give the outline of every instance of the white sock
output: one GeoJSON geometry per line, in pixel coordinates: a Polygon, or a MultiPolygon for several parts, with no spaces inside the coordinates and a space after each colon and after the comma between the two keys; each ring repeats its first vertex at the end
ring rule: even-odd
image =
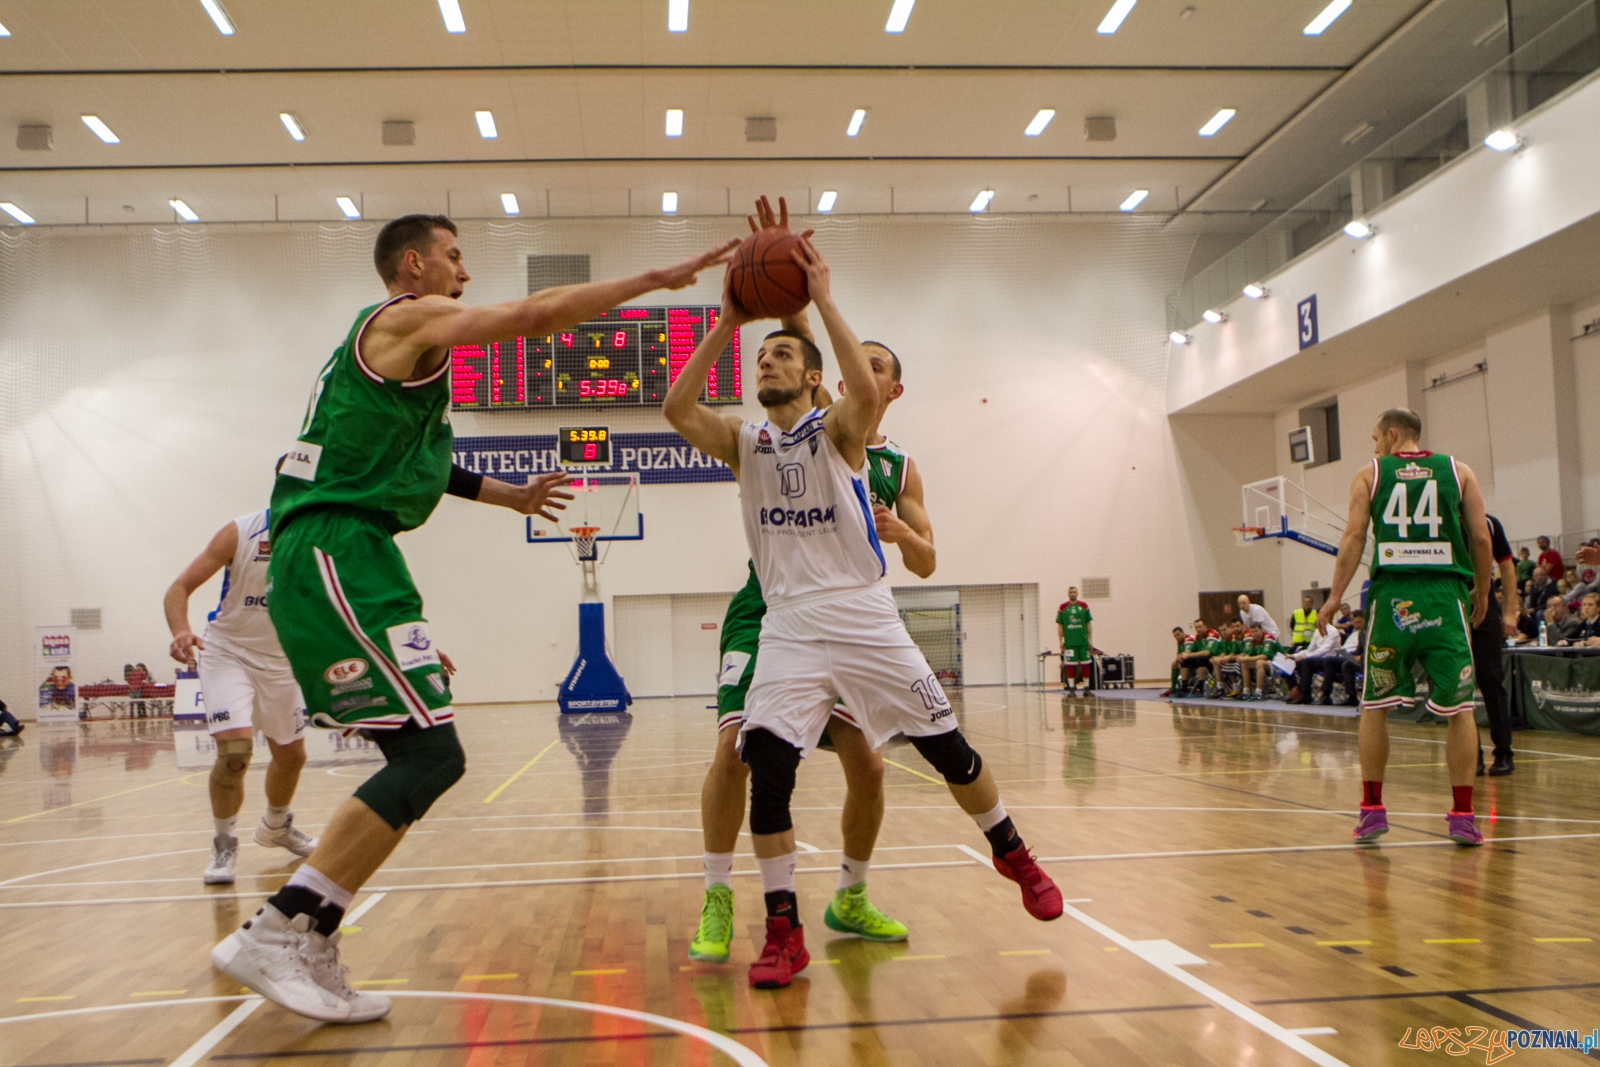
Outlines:
{"type": "Polygon", "coordinates": [[[302,864],[295,872],[287,884],[291,886],[303,886],[320,895],[325,901],[342,909],[347,909],[355,893],[343,888],[323,874],[306,864],[302,864]]]}
{"type": "Polygon", "coordinates": [[[266,809],[263,819],[264,824],[270,829],[282,829],[287,822],[291,812],[289,806],[279,807],[269,804],[266,809]]]}
{"type": "Polygon", "coordinates": [[[866,881],[871,860],[854,860],[847,855],[842,858],[838,889],[847,889],[866,881]]]}
{"type": "Polygon", "coordinates": [[[981,831],[986,833],[1007,818],[1007,814],[1002,802],[998,804],[988,812],[971,816],[981,831]]]}
{"type": "Polygon", "coordinates": [[[734,858],[734,852],[722,853],[704,852],[703,857],[706,890],[708,890],[714,885],[722,885],[731,887],[731,874],[734,858]]]}
{"type": "Polygon", "coordinates": [[[214,828],[215,834],[223,836],[234,836],[237,822],[237,816],[224,818],[214,817],[214,828]]]}
{"type": "Polygon", "coordinates": [[[797,852],[791,852],[781,856],[763,859],[758,857],[757,861],[760,872],[764,893],[783,891],[795,892],[795,872],[797,852]]]}

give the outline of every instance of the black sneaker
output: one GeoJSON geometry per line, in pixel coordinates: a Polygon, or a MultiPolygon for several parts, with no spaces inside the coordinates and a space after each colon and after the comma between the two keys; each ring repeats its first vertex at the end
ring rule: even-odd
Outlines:
{"type": "Polygon", "coordinates": [[[1508,752],[1501,754],[1497,754],[1487,773],[1491,776],[1508,776],[1514,772],[1514,762],[1512,754],[1508,752]]]}

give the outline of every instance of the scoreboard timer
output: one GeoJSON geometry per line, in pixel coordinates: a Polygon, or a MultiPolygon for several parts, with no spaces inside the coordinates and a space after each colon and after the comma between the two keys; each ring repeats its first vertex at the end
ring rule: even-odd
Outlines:
{"type": "MultiPolygon", "coordinates": [[[[500,343],[453,347],[451,355],[452,410],[518,410],[560,408],[662,407],[668,389],[714,323],[721,309],[714,306],[617,307],[568,330],[536,337],[520,337],[500,343]]],[[[741,404],[742,372],[738,330],[713,367],[700,401],[712,405],[741,404]]]]}
{"type": "Polygon", "coordinates": [[[608,427],[593,426],[589,427],[561,427],[556,431],[558,461],[561,466],[611,466],[611,435],[608,427]]]}

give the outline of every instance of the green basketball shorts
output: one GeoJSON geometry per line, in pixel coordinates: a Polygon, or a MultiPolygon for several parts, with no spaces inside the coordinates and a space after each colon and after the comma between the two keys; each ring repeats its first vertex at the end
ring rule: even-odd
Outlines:
{"type": "Polygon", "coordinates": [[[1062,653],[1062,660],[1067,663],[1080,662],[1089,662],[1091,658],[1090,646],[1086,643],[1080,645],[1069,643],[1064,646],[1062,653]]]}
{"type": "Polygon", "coordinates": [[[761,628],[767,608],[759,583],[752,567],[746,584],[732,598],[724,618],[719,648],[720,656],[717,701],[718,729],[742,724],[746,695],[754,672],[761,628]]]}
{"type": "Polygon", "coordinates": [[[273,535],[268,610],[302,692],[311,723],[324,728],[394,729],[412,721],[427,728],[452,720],[451,697],[437,649],[433,646],[418,594],[404,560],[387,529],[369,515],[352,509],[323,509],[303,513],[273,535]]]}
{"type": "Polygon", "coordinates": [[[1362,708],[1387,709],[1411,706],[1416,698],[1412,664],[1421,664],[1432,686],[1426,709],[1444,717],[1473,709],[1474,669],[1470,641],[1470,605],[1467,584],[1457,577],[1445,575],[1380,576],[1370,587],[1368,599],[1369,623],[1362,708]]]}

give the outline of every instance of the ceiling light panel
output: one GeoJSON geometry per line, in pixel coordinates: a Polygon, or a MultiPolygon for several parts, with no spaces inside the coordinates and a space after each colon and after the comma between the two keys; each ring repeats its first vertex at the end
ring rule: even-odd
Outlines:
{"type": "Polygon", "coordinates": [[[687,32],[689,19],[689,0],[668,0],[668,32],[681,33],[687,32]]]}
{"type": "Polygon", "coordinates": [[[466,27],[458,0],[438,0],[438,4],[447,32],[454,34],[461,34],[466,32],[466,27]]]}
{"type": "Polygon", "coordinates": [[[501,194],[500,197],[504,213],[509,216],[515,216],[520,214],[520,206],[517,198],[514,193],[507,192],[501,194]]]}
{"type": "Polygon", "coordinates": [[[885,32],[896,34],[904,32],[915,4],[915,0],[895,0],[892,7],[885,26],[885,32]]]}
{"type": "Polygon", "coordinates": [[[360,210],[352,199],[347,196],[338,196],[336,200],[337,205],[346,218],[355,219],[362,217],[360,210]]]}
{"type": "Polygon", "coordinates": [[[280,113],[280,120],[293,140],[300,143],[305,140],[305,133],[297,118],[292,113],[280,113]]]}
{"type": "Polygon", "coordinates": [[[232,36],[235,31],[232,21],[221,5],[220,0],[200,0],[201,5],[212,20],[221,34],[225,36],[232,36]]]}
{"type": "Polygon", "coordinates": [[[171,199],[168,204],[180,218],[186,222],[198,222],[200,217],[181,199],[171,199]]]}
{"type": "Polygon", "coordinates": [[[1202,314],[1202,318],[1207,322],[1213,324],[1219,324],[1227,320],[1227,314],[1213,309],[1206,309],[1202,314]]]}
{"type": "Polygon", "coordinates": [[[1236,110],[1232,108],[1222,108],[1198,130],[1198,134],[1202,137],[1212,137],[1228,124],[1236,114],[1236,110]]]}
{"type": "Polygon", "coordinates": [[[2,24],[0,24],[0,38],[10,37],[11,35],[10,31],[2,24]]]}
{"type": "Polygon", "coordinates": [[[1148,189],[1137,189],[1130,194],[1119,206],[1119,210],[1125,212],[1130,212],[1136,209],[1148,196],[1148,189]]]}
{"type": "Polygon", "coordinates": [[[828,213],[832,211],[836,203],[837,197],[837,192],[832,190],[826,190],[821,195],[817,203],[817,211],[820,213],[828,213]]]}
{"type": "Polygon", "coordinates": [[[667,109],[665,116],[665,137],[681,137],[683,132],[684,118],[684,112],[680,109],[667,109]]]}
{"type": "Polygon", "coordinates": [[[114,132],[99,118],[93,115],[83,115],[82,121],[97,137],[107,144],[117,144],[121,141],[114,132]]]}
{"type": "Polygon", "coordinates": [[[482,139],[494,139],[498,137],[497,127],[492,112],[487,110],[477,110],[474,115],[482,139]]]}
{"type": "Polygon", "coordinates": [[[993,189],[985,190],[979,192],[969,207],[969,211],[973,213],[980,213],[986,211],[995,194],[993,189]]]}
{"type": "Polygon", "coordinates": [[[1501,129],[1493,132],[1486,137],[1484,142],[1486,146],[1496,151],[1503,152],[1517,147],[1520,142],[1516,134],[1509,130],[1501,129]]]}
{"type": "Polygon", "coordinates": [[[1050,124],[1056,113],[1054,109],[1041,109],[1036,114],[1025,129],[1025,136],[1039,137],[1050,124]]]}
{"type": "Polygon", "coordinates": [[[662,200],[662,209],[663,213],[672,214],[678,212],[678,193],[669,191],[663,193],[662,200]]]}
{"type": "Polygon", "coordinates": [[[24,225],[35,225],[35,219],[23,209],[10,202],[0,202],[0,210],[18,222],[24,225]]]}
{"type": "Polygon", "coordinates": [[[1247,283],[1242,290],[1243,295],[1250,299],[1261,299],[1268,295],[1268,290],[1264,287],[1257,283],[1247,283]]]}
{"type": "Polygon", "coordinates": [[[1303,34],[1307,36],[1319,36],[1351,6],[1351,0],[1333,0],[1303,29],[1303,34]]]}
{"type": "Polygon", "coordinates": [[[1137,0],[1115,0],[1097,28],[1097,34],[1108,35],[1116,33],[1125,19],[1135,6],[1137,0]]]}
{"type": "Polygon", "coordinates": [[[857,136],[860,132],[864,124],[867,113],[865,109],[855,109],[847,128],[847,136],[852,138],[857,136]]]}

